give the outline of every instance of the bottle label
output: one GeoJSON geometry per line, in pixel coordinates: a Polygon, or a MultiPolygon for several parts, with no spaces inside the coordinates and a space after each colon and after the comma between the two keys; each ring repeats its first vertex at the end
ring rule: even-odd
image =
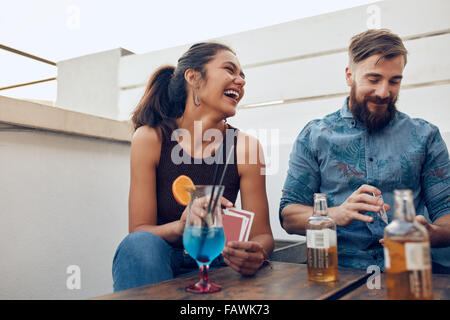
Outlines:
{"type": "Polygon", "coordinates": [[[337,244],[337,235],[335,230],[327,229],[323,229],[321,230],[308,230],[306,231],[307,243],[307,247],[309,248],[322,249],[327,249],[331,247],[329,246],[336,246],[337,244]]]}
{"type": "Polygon", "coordinates": [[[385,246],[384,251],[385,265],[385,269],[390,269],[391,267],[390,260],[389,251],[385,246]]]}
{"type": "Polygon", "coordinates": [[[405,248],[406,264],[407,270],[422,270],[431,268],[430,249],[428,242],[421,242],[417,243],[411,242],[407,242],[409,243],[405,243],[405,248]]]}

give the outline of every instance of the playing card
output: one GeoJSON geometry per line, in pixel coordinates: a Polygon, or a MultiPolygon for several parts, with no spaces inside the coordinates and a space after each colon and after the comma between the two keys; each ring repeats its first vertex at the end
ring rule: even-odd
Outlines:
{"type": "Polygon", "coordinates": [[[224,210],[224,214],[222,217],[222,222],[226,240],[226,244],[230,241],[243,241],[246,227],[248,224],[249,219],[242,215],[226,210],[224,210]]]}
{"type": "MultiPolygon", "coordinates": [[[[381,209],[377,214],[378,214],[378,218],[379,217],[387,224],[389,224],[388,219],[387,213],[385,209],[384,204],[381,209]]],[[[383,199],[382,195],[377,196],[374,194],[372,195],[377,198],[383,199]]]]}
{"type": "MultiPolygon", "coordinates": [[[[249,236],[254,217],[254,213],[249,211],[244,210],[235,208],[229,208],[224,210],[224,214],[223,218],[224,221],[227,219],[232,220],[228,217],[242,217],[242,222],[240,226],[241,233],[238,241],[248,241],[249,236]]],[[[224,230],[226,236],[227,238],[227,228],[231,230],[237,229],[240,227],[235,226],[233,222],[228,221],[224,223],[224,230]],[[225,223],[228,223],[226,228],[225,223]]],[[[235,233],[237,231],[229,231],[235,233]]],[[[238,221],[235,218],[234,221],[238,221]]]]}

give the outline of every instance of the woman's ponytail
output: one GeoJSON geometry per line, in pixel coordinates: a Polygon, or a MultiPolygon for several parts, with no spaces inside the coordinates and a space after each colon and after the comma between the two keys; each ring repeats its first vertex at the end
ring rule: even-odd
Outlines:
{"type": "Polygon", "coordinates": [[[175,103],[171,101],[169,93],[169,86],[175,70],[175,67],[171,66],[163,66],[155,71],[148,82],[145,92],[132,114],[132,120],[135,130],[141,126],[148,125],[155,128],[159,126],[164,134],[170,134],[176,128],[175,119],[179,118],[184,112],[185,103],[180,104],[174,101],[175,103]]]}

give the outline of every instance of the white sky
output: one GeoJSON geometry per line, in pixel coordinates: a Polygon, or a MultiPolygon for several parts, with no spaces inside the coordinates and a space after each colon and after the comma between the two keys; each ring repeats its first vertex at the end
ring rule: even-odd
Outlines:
{"type": "MultiPolygon", "coordinates": [[[[57,0],[0,0],[0,44],[8,46],[55,62],[79,56],[119,47],[125,48],[137,54],[213,38],[326,13],[375,2],[374,0],[229,0],[225,1],[209,0],[57,0]]],[[[56,76],[56,67],[52,66],[0,50],[0,87],[25,82],[48,78],[56,76]]],[[[0,95],[4,95],[49,100],[56,100],[56,83],[54,82],[24,88],[0,91],[0,95]]]]}

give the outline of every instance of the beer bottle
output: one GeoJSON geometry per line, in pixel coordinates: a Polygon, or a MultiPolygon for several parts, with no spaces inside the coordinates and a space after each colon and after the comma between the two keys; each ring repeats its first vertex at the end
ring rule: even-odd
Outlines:
{"type": "Polygon", "coordinates": [[[307,249],[307,261],[308,279],[315,281],[324,282],[337,280],[338,274],[337,240],[336,227],[334,220],[327,215],[328,211],[327,205],[326,194],[316,193],[314,196],[314,202],[313,215],[308,220],[306,227],[307,249]]]}
{"type": "Polygon", "coordinates": [[[415,221],[415,211],[412,194],[411,190],[394,190],[395,209],[394,214],[394,220],[385,228],[384,235],[384,251],[386,274],[386,280],[388,295],[389,299],[411,300],[416,299],[432,299],[432,275],[429,236],[425,227],[415,221]]]}

